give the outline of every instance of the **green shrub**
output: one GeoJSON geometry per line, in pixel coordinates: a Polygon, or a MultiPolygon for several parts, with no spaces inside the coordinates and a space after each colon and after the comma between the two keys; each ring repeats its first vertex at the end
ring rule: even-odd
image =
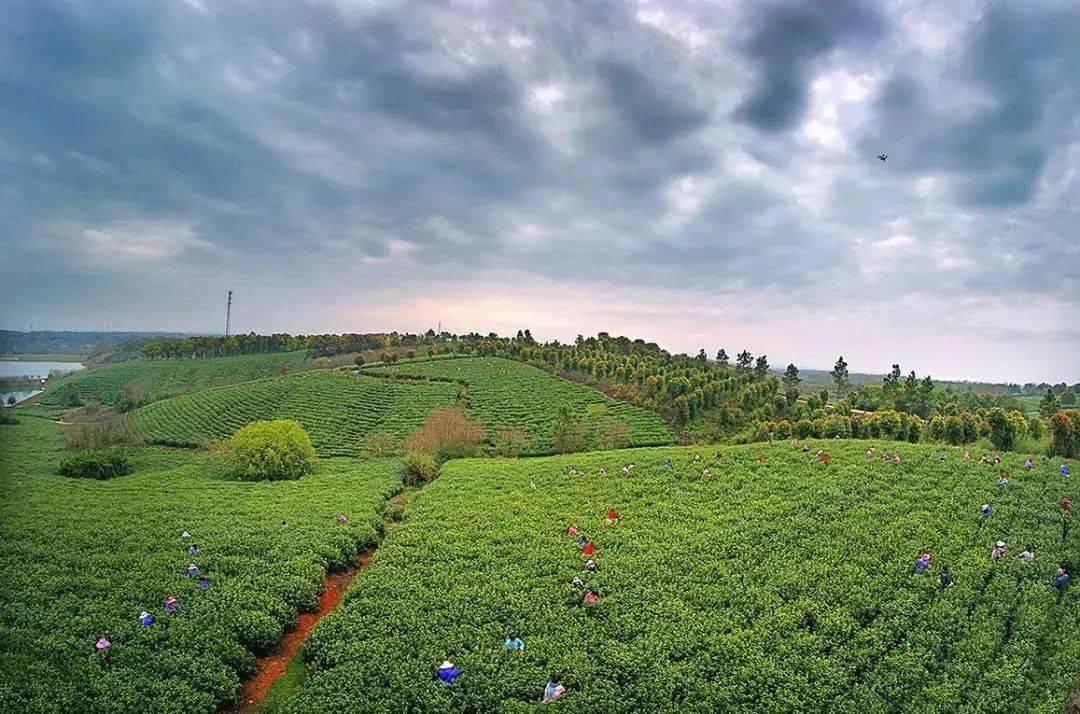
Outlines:
{"type": "Polygon", "coordinates": [[[127,475],[132,472],[133,468],[124,451],[116,447],[85,451],[74,454],[62,462],[59,471],[61,475],[74,478],[89,478],[101,480],[127,475]]]}
{"type": "Polygon", "coordinates": [[[433,455],[424,451],[410,451],[405,455],[406,484],[413,486],[423,485],[431,481],[438,473],[438,463],[433,455]]]}
{"type": "Polygon", "coordinates": [[[233,474],[243,480],[270,480],[295,479],[313,471],[316,455],[308,434],[299,423],[290,420],[255,421],[237,431],[227,444],[228,463],[233,474]]]}
{"type": "Polygon", "coordinates": [[[16,417],[5,412],[0,412],[0,425],[16,425],[20,423],[16,417]]]}

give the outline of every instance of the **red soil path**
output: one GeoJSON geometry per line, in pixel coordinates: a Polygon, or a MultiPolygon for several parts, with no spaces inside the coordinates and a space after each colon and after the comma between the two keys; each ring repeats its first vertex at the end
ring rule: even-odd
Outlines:
{"type": "Polygon", "coordinates": [[[359,555],[355,560],[352,567],[342,571],[328,574],[324,581],[324,591],[320,597],[317,611],[310,613],[302,613],[296,628],[284,636],[279,648],[275,653],[258,659],[256,676],[242,683],[240,695],[240,706],[237,712],[247,712],[265,699],[273,685],[284,672],[289,664],[298,654],[301,646],[313,628],[323,617],[337,606],[344,593],[357,575],[369,562],[374,553],[374,548],[359,555]]]}

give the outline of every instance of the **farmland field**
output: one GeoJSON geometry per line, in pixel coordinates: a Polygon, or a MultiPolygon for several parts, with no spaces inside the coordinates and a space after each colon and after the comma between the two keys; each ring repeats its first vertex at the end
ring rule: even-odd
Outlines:
{"type": "Polygon", "coordinates": [[[355,456],[360,452],[364,437],[377,431],[403,437],[422,423],[428,412],[439,406],[453,403],[457,393],[457,385],[431,382],[405,382],[358,376],[339,372],[315,371],[206,390],[157,402],[135,410],[130,417],[138,433],[153,443],[188,446],[226,438],[239,428],[255,420],[280,418],[296,420],[306,428],[319,455],[355,456]]]}
{"type": "Polygon", "coordinates": [[[222,385],[270,377],[278,373],[280,364],[287,369],[299,366],[307,357],[305,350],[287,353],[266,354],[200,359],[136,360],[81,371],[51,383],[41,397],[41,404],[62,406],[72,404],[95,402],[108,406],[116,404],[124,395],[127,385],[138,385],[144,390],[147,402],[222,385]]]}
{"type": "Polygon", "coordinates": [[[0,560],[4,581],[0,591],[0,710],[8,712],[71,712],[100,711],[209,712],[234,700],[242,677],[253,673],[256,653],[274,647],[302,608],[312,607],[326,569],[343,567],[361,549],[377,542],[380,504],[401,486],[398,464],[393,461],[322,460],[316,473],[297,481],[246,483],[224,480],[213,454],[147,447],[134,452],[135,473],[105,482],[57,477],[61,427],[36,410],[21,409],[20,424],[0,426],[0,560]],[[210,581],[204,591],[184,571],[193,562],[210,581]],[[181,612],[167,615],[162,605],[170,594],[180,600],[181,612]],[[151,627],[140,627],[139,616],[144,609],[158,619],[151,627]],[[113,645],[104,655],[95,652],[95,642],[105,636],[113,645]],[[202,549],[194,556],[185,550],[193,543],[202,549]]]}
{"type": "Polygon", "coordinates": [[[468,411],[485,424],[490,435],[502,427],[522,428],[528,439],[527,453],[550,453],[555,434],[559,406],[567,405],[588,424],[595,424],[606,418],[627,424],[629,428],[628,445],[637,446],[668,444],[674,442],[674,436],[666,423],[655,413],[608,397],[589,387],[556,377],[524,363],[498,358],[473,358],[469,359],[441,359],[367,368],[362,373],[393,376],[414,376],[461,381],[468,386],[468,411]]]}
{"type": "Polygon", "coordinates": [[[905,456],[901,463],[865,459],[868,442],[829,442],[830,465],[785,444],[724,447],[716,460],[717,448],[659,448],[524,460],[467,460],[448,463],[438,479],[415,496],[407,519],[391,533],[343,606],[323,621],[306,644],[312,676],[288,708],[293,712],[352,711],[516,711],[537,702],[549,675],[560,674],[568,690],[557,709],[570,711],[1061,712],[1076,682],[1080,650],[1080,603],[1072,593],[1058,603],[1050,583],[1058,565],[1080,566],[1078,534],[1063,539],[1058,502],[1076,489],[1058,474],[1058,463],[1039,458],[1035,470],[1025,474],[1019,453],[1005,456],[1013,485],[1000,491],[996,467],[962,459],[962,450],[948,449],[948,461],[927,457],[928,446],[883,444],[905,456]],[[585,573],[581,550],[564,531],[575,523],[597,544],[598,572],[585,573]],[[578,575],[599,592],[599,602],[586,608],[570,581],[578,575]],[[464,672],[451,687],[438,682],[434,670],[447,658],[464,672]],[[927,573],[915,576],[911,568],[924,550],[936,558],[927,573]],[[987,556],[997,538],[1009,542],[1008,555],[996,564],[987,556]],[[1015,557],[1025,547],[1035,548],[1035,565],[1026,568],[1015,557]],[[522,636],[526,652],[506,652],[503,639],[522,636]],[[947,564],[956,585],[943,591],[937,579],[947,564]],[[624,518],[618,525],[604,525],[604,514],[614,506],[624,518]],[[989,502],[995,513],[982,524],[980,505],[989,502]],[[625,477],[621,468],[632,461],[637,468],[625,477]],[[570,465],[587,475],[565,474],[570,465]]]}

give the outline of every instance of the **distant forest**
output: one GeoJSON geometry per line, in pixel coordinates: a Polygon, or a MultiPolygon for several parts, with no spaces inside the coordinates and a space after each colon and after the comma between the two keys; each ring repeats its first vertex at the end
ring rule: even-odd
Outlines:
{"type": "MultiPolygon", "coordinates": [[[[110,351],[118,345],[127,344],[133,345],[150,339],[166,337],[171,338],[181,337],[184,333],[152,332],[42,331],[27,332],[7,330],[0,330],[0,354],[55,354],[88,356],[110,351]]],[[[137,356],[138,352],[134,350],[133,356],[137,356]]]]}

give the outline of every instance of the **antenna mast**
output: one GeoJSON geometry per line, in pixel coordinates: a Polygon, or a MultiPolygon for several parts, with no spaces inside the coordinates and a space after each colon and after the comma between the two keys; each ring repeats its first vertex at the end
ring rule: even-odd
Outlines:
{"type": "Polygon", "coordinates": [[[228,292],[227,305],[226,326],[225,335],[227,338],[230,334],[231,322],[231,307],[233,291],[229,290],[228,292]]]}

